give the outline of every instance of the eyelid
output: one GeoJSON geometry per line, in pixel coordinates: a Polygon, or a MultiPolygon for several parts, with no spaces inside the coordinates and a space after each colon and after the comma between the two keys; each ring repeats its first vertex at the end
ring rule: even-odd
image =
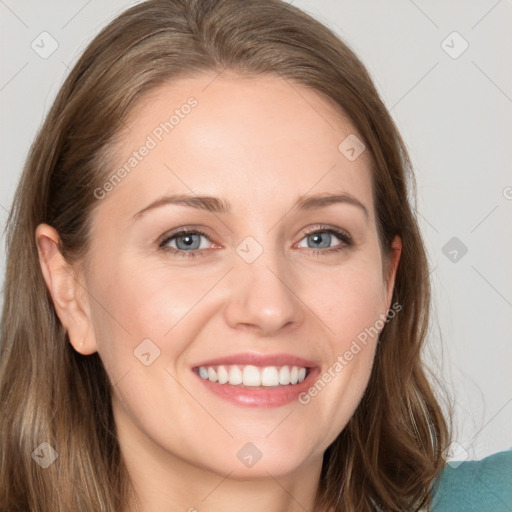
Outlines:
{"type": "Polygon", "coordinates": [[[167,232],[162,235],[157,239],[156,243],[160,245],[162,243],[167,241],[171,238],[175,237],[179,235],[194,234],[198,234],[202,235],[211,240],[211,234],[207,233],[207,229],[200,226],[181,226],[181,227],[171,230],[167,232]]]}
{"type": "Polygon", "coordinates": [[[186,251],[173,248],[166,245],[165,244],[180,236],[184,236],[188,234],[194,234],[203,236],[209,240],[213,245],[218,245],[211,241],[211,236],[201,228],[188,226],[184,226],[166,233],[157,240],[158,249],[180,256],[193,257],[197,255],[205,255],[209,251],[206,249],[197,249],[190,251],[186,251]]]}
{"type": "Polygon", "coordinates": [[[353,238],[349,232],[345,229],[325,224],[317,224],[306,228],[301,235],[300,241],[305,237],[316,232],[329,232],[333,234],[339,238],[347,243],[352,243],[354,242],[353,238]],[[344,238],[340,238],[341,235],[344,238]]]}

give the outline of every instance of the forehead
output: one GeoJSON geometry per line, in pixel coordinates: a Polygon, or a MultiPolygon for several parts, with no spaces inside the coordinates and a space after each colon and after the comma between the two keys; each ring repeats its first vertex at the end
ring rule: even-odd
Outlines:
{"type": "Polygon", "coordinates": [[[110,194],[126,212],[142,208],[147,202],[164,193],[187,193],[226,197],[235,208],[268,210],[270,197],[275,204],[275,192],[279,191],[284,202],[294,201],[298,196],[310,193],[342,191],[351,193],[366,201],[371,213],[371,177],[368,151],[355,160],[350,161],[340,149],[340,143],[356,134],[355,128],[339,108],[319,93],[299,84],[274,76],[243,76],[206,74],[178,79],[160,86],[147,94],[128,117],[119,143],[113,173],[124,167],[123,179],[110,194]]]}

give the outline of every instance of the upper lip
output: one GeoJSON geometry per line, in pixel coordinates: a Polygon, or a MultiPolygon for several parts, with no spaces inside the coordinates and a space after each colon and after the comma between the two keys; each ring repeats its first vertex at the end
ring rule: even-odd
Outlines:
{"type": "Polygon", "coordinates": [[[313,361],[309,360],[289,354],[280,353],[276,354],[240,353],[242,354],[234,354],[204,361],[194,365],[194,368],[201,367],[225,365],[233,365],[237,364],[244,365],[251,365],[263,367],[270,366],[282,366],[286,365],[310,368],[317,366],[317,364],[313,361]]]}

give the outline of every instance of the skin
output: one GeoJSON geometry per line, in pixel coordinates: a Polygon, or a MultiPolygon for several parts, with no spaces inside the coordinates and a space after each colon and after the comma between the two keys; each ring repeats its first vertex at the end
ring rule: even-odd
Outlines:
{"type": "MultiPolygon", "coordinates": [[[[324,452],[343,429],[359,404],[371,372],[377,337],[370,337],[367,344],[307,406],[296,402],[278,408],[241,408],[210,393],[191,370],[198,362],[235,353],[250,352],[261,354],[289,353],[315,361],[324,373],[346,352],[358,334],[375,323],[390,308],[395,275],[401,251],[401,239],[394,239],[389,261],[389,280],[383,273],[383,257],[377,235],[368,152],[351,162],[337,149],[341,141],[357,130],[324,97],[304,87],[270,76],[242,77],[225,73],[214,80],[210,73],[176,81],[155,90],[131,115],[116,158],[120,167],[155,128],[192,95],[199,103],[104,199],[99,200],[93,215],[92,246],[85,265],[68,266],[57,249],[58,235],[52,227],[41,223],[36,232],[42,271],[60,318],[75,349],[85,355],[98,351],[114,385],[113,406],[120,444],[136,492],[145,512],[206,510],[210,512],[312,510],[324,452]],[[231,213],[213,213],[180,205],[162,206],[134,220],[133,215],[161,196],[173,193],[219,197],[231,203],[231,213]],[[191,258],[158,250],[158,237],[186,226],[204,229],[209,237],[199,237],[201,255],[191,258]],[[305,211],[291,208],[300,195],[349,193],[366,206],[368,217],[356,206],[342,203],[305,211]],[[134,356],[134,349],[147,337],[160,349],[160,355],[147,367],[134,356]],[[235,249],[248,235],[254,238],[264,251],[253,263],[246,262],[235,249]],[[250,469],[240,462],[236,453],[249,441],[263,453],[261,459],[250,469]],[[355,243],[337,252],[325,252],[345,243],[317,228],[319,224],[348,231],[355,243]],[[323,243],[312,239],[316,230],[323,234],[323,243]]],[[[177,248],[177,239],[167,244],[177,248]]],[[[125,512],[136,509],[129,503],[125,512]]]]}

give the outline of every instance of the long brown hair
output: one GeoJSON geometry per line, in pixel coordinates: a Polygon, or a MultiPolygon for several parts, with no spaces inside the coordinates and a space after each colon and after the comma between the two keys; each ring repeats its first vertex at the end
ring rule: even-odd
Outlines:
{"type": "Polygon", "coordinates": [[[34,233],[40,222],[53,226],[60,234],[60,249],[69,263],[80,261],[90,248],[89,221],[93,208],[100,203],[93,192],[113,174],[112,154],[124,120],[144,94],[179,76],[191,76],[202,71],[232,71],[242,74],[270,74],[315,90],[348,115],[371,156],[374,201],[383,256],[388,257],[394,235],[401,236],[403,247],[392,299],[403,308],[382,330],[368,387],[352,419],[325,452],[315,511],[417,510],[429,507],[433,484],[445,464],[442,455],[449,442],[447,423],[426,374],[421,355],[429,324],[430,286],[427,260],[414,209],[408,196],[414,177],[406,148],[365,67],[347,45],[325,26],[295,7],[280,0],[150,0],[126,10],[95,37],[67,77],[32,146],[17,189],[7,223],[5,292],[1,328],[0,386],[1,417],[0,422],[0,507],[5,512],[120,511],[126,503],[129,481],[118,444],[110,400],[111,385],[98,355],[83,356],[73,349],[57,315],[41,272],[34,233]],[[56,462],[45,469],[34,462],[33,452],[45,441],[60,454],[56,462]]]}

